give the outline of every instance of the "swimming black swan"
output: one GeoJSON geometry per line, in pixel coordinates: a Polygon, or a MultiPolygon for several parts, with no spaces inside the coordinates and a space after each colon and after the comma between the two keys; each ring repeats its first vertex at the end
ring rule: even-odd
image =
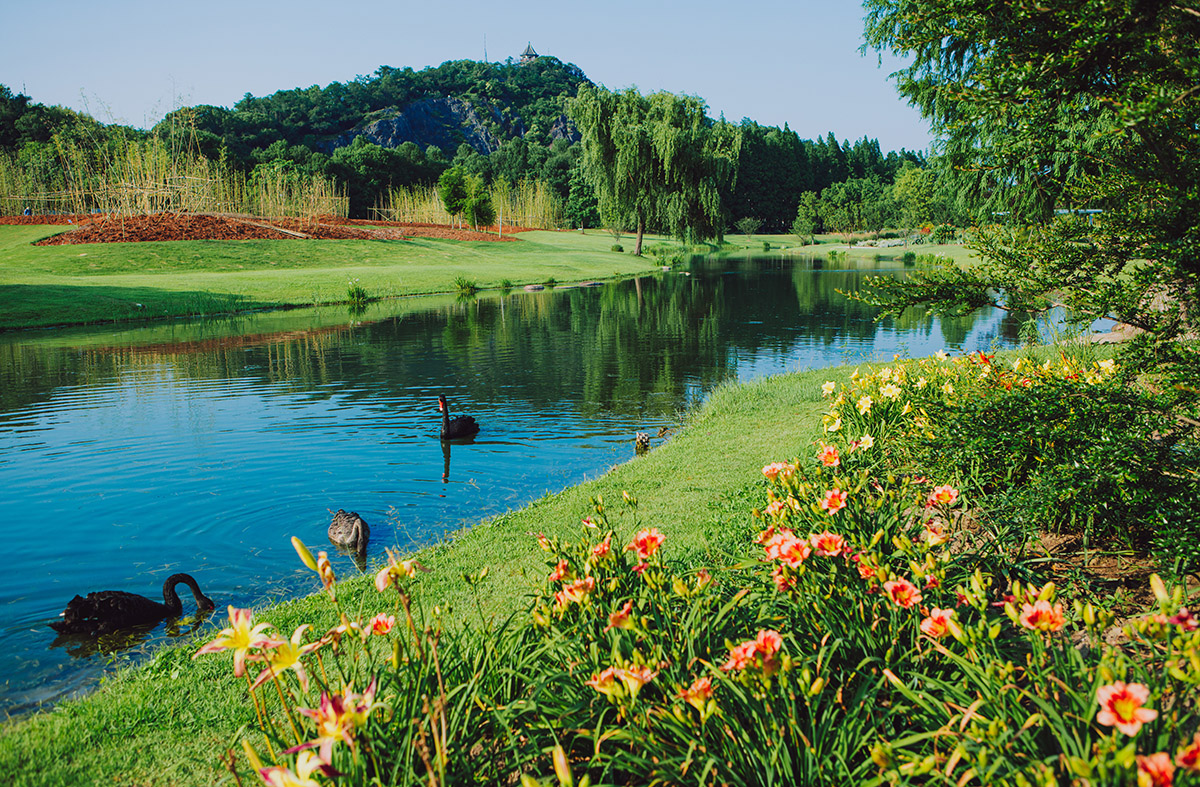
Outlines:
{"type": "Polygon", "coordinates": [[[365,554],[370,532],[368,525],[356,512],[349,512],[339,509],[334,515],[328,530],[328,536],[331,542],[339,546],[355,549],[361,555],[365,554]]]}
{"type": "Polygon", "coordinates": [[[102,591],[89,593],[86,597],[76,595],[68,604],[62,614],[62,620],[49,625],[59,633],[98,635],[141,624],[156,623],[166,617],[178,617],[182,612],[182,604],[174,588],[179,584],[185,584],[190,588],[200,610],[214,610],[215,603],[202,593],[196,580],[188,574],[178,573],[168,577],[163,586],[164,604],[139,595],[122,591],[102,591]]]}
{"type": "Polygon", "coordinates": [[[449,411],[445,395],[439,395],[439,409],[442,413],[442,424],[440,436],[442,440],[456,439],[470,437],[478,433],[481,429],[472,416],[460,416],[453,419],[449,419],[449,411]]]}

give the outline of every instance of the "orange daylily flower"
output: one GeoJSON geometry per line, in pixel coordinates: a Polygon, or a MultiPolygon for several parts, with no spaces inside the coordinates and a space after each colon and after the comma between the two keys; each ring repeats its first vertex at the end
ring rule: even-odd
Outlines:
{"type": "Polygon", "coordinates": [[[951,632],[951,628],[956,612],[952,609],[935,608],[931,609],[929,614],[920,624],[920,630],[928,636],[934,639],[939,639],[951,632]]]}
{"type": "Polygon", "coordinates": [[[818,458],[824,467],[836,467],[840,465],[840,459],[837,447],[832,445],[821,444],[818,455],[818,458]]]}
{"type": "Polygon", "coordinates": [[[377,573],[375,579],[375,586],[379,592],[383,592],[390,586],[402,579],[415,577],[418,571],[428,572],[430,570],[415,559],[405,560],[398,560],[398,554],[389,549],[386,551],[389,563],[377,573]]]}
{"type": "Polygon", "coordinates": [[[712,679],[706,676],[695,679],[690,687],[680,692],[679,696],[692,706],[703,715],[707,704],[713,695],[712,679]]]}
{"type": "Polygon", "coordinates": [[[629,630],[634,629],[634,624],[631,617],[632,607],[632,601],[626,601],[623,607],[615,612],[609,615],[609,624],[603,629],[604,633],[614,628],[629,630]]]}
{"type": "Polygon", "coordinates": [[[811,535],[809,539],[813,549],[818,555],[826,557],[835,557],[841,555],[848,547],[848,546],[843,536],[827,531],[821,532],[823,533],[811,535]]]}
{"type": "Polygon", "coordinates": [[[1049,601],[1039,600],[1032,604],[1024,603],[1018,618],[1021,625],[1031,630],[1038,630],[1046,632],[1059,631],[1065,624],[1065,620],[1062,606],[1059,602],[1051,606],[1049,601]]]}
{"type": "Polygon", "coordinates": [[[626,550],[634,550],[640,560],[644,561],[656,553],[666,537],[656,528],[648,528],[640,531],[636,534],[632,543],[626,547],[626,550]]]}
{"type": "Polygon", "coordinates": [[[319,773],[329,778],[333,778],[337,773],[332,767],[311,751],[302,751],[297,759],[295,772],[285,766],[275,766],[268,768],[262,768],[259,773],[265,784],[269,787],[324,787],[321,783],[312,778],[313,773],[319,773]]]}
{"type": "Polygon", "coordinates": [[[1175,762],[1179,767],[1195,774],[1200,774],[1200,732],[1196,732],[1191,743],[1180,748],[1176,753],[1175,762]]]}

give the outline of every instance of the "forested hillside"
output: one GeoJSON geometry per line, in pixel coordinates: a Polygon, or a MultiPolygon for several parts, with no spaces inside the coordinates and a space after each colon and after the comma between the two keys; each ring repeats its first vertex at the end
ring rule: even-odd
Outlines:
{"type": "MultiPolygon", "coordinates": [[[[579,135],[567,113],[567,104],[589,80],[579,67],[545,55],[527,63],[452,61],[420,70],[387,66],[349,82],[284,90],[260,98],[248,94],[231,108],[204,105],[175,109],[151,130],[104,125],[71,110],[43,106],[0,85],[0,190],[20,180],[26,195],[70,189],[66,151],[114,149],[155,141],[174,156],[185,151],[241,172],[249,183],[320,178],[330,180],[348,196],[348,215],[368,218],[399,189],[431,187],[453,166],[484,184],[534,182],[542,184],[560,201],[563,225],[593,226],[620,221],[599,215],[591,185],[581,168],[579,135]],[[4,168],[19,173],[2,181],[4,168]]],[[[883,153],[877,140],[840,141],[831,133],[813,140],[802,139],[788,128],[767,127],[745,118],[738,126],[742,139],[736,174],[721,196],[728,227],[745,218],[757,220],[763,232],[787,232],[793,226],[801,196],[856,178],[888,189],[904,165],[924,167],[922,154],[905,151],[883,153]]],[[[44,210],[51,209],[49,202],[25,199],[44,210]]],[[[0,203],[10,211],[18,199],[0,203]]]]}

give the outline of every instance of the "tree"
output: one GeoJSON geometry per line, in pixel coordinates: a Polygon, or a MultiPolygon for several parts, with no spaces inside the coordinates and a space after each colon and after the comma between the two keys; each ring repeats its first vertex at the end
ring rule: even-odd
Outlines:
{"type": "Polygon", "coordinates": [[[466,179],[467,196],[462,206],[461,212],[465,215],[474,229],[478,229],[482,226],[489,225],[496,220],[496,214],[484,179],[478,175],[468,175],[466,179]]]}
{"type": "Polygon", "coordinates": [[[646,97],[633,88],[614,93],[602,88],[583,86],[567,108],[582,137],[585,174],[595,189],[602,214],[606,221],[629,219],[638,233],[634,253],[641,254],[643,234],[652,224],[684,240],[722,238],[725,218],[720,196],[734,181],[741,133],[725,121],[714,122],[705,116],[706,106],[699,98],[662,92],[646,97]]]}
{"type": "Polygon", "coordinates": [[[801,193],[795,219],[791,227],[792,234],[796,235],[802,242],[813,243],[813,236],[819,226],[818,199],[818,193],[811,191],[801,193]]]}
{"type": "Polygon", "coordinates": [[[461,227],[461,216],[465,209],[470,197],[470,193],[467,174],[461,166],[453,166],[443,172],[438,181],[438,194],[445,208],[452,218],[459,218],[461,227]]]}
{"type": "Polygon", "coordinates": [[[943,217],[938,201],[936,174],[930,169],[918,167],[910,163],[906,163],[897,174],[893,186],[893,197],[896,203],[900,225],[908,231],[924,223],[938,223],[943,217]]]}
{"type": "Polygon", "coordinates": [[[847,234],[867,230],[879,231],[890,224],[894,223],[895,207],[891,194],[891,187],[886,186],[874,177],[864,178],[852,178],[840,183],[835,183],[822,191],[817,206],[822,223],[827,231],[847,234]]]}
{"type": "Polygon", "coordinates": [[[754,217],[744,217],[739,219],[735,222],[735,226],[741,234],[745,235],[748,239],[752,239],[753,234],[757,233],[762,224],[762,220],[754,217]]]}
{"type": "Polygon", "coordinates": [[[1058,300],[1085,318],[1108,316],[1141,328],[1160,341],[1187,334],[1200,326],[1200,37],[1200,6],[1191,1],[1041,0],[1037,3],[1003,3],[992,0],[866,0],[866,46],[906,56],[910,64],[897,74],[899,89],[930,121],[957,194],[978,206],[980,219],[1001,216],[1015,227],[983,228],[970,243],[983,255],[984,265],[970,271],[935,272],[875,285],[873,297],[893,314],[915,304],[950,311],[985,302],[1016,310],[1038,309],[1058,300]],[[1103,211],[1092,219],[1076,213],[1078,207],[1103,211]]]}

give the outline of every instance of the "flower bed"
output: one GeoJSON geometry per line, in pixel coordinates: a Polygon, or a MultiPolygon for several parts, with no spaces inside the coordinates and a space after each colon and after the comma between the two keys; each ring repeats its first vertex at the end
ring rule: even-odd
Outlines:
{"type": "MultiPolygon", "coordinates": [[[[573,542],[536,536],[546,555],[546,578],[525,615],[463,627],[449,625],[439,609],[418,610],[408,593],[422,566],[393,553],[376,575],[377,608],[340,611],[340,625],[320,634],[301,626],[286,637],[231,607],[230,625],[196,655],[231,649],[234,675],[245,680],[259,723],[243,740],[244,757],[266,784],[726,784],[1200,784],[1200,622],[1187,606],[1183,583],[1150,579],[1151,609],[1120,626],[1124,640],[1113,645],[1113,613],[1088,599],[1065,597],[1055,582],[1015,578],[1011,552],[979,534],[976,514],[992,491],[941,475],[916,473],[908,465],[927,441],[952,432],[960,405],[1041,387],[1071,398],[1117,384],[1117,365],[1073,360],[1000,369],[989,355],[968,358],[892,364],[827,386],[826,439],[799,458],[763,466],[761,498],[746,529],[746,550],[733,556],[671,556],[669,525],[643,521],[637,498],[627,493],[615,507],[598,497],[573,542]]],[[[327,560],[296,541],[297,552],[338,606],[337,583],[327,560]]],[[[487,583],[487,570],[462,579],[478,593],[487,583]]]]}

